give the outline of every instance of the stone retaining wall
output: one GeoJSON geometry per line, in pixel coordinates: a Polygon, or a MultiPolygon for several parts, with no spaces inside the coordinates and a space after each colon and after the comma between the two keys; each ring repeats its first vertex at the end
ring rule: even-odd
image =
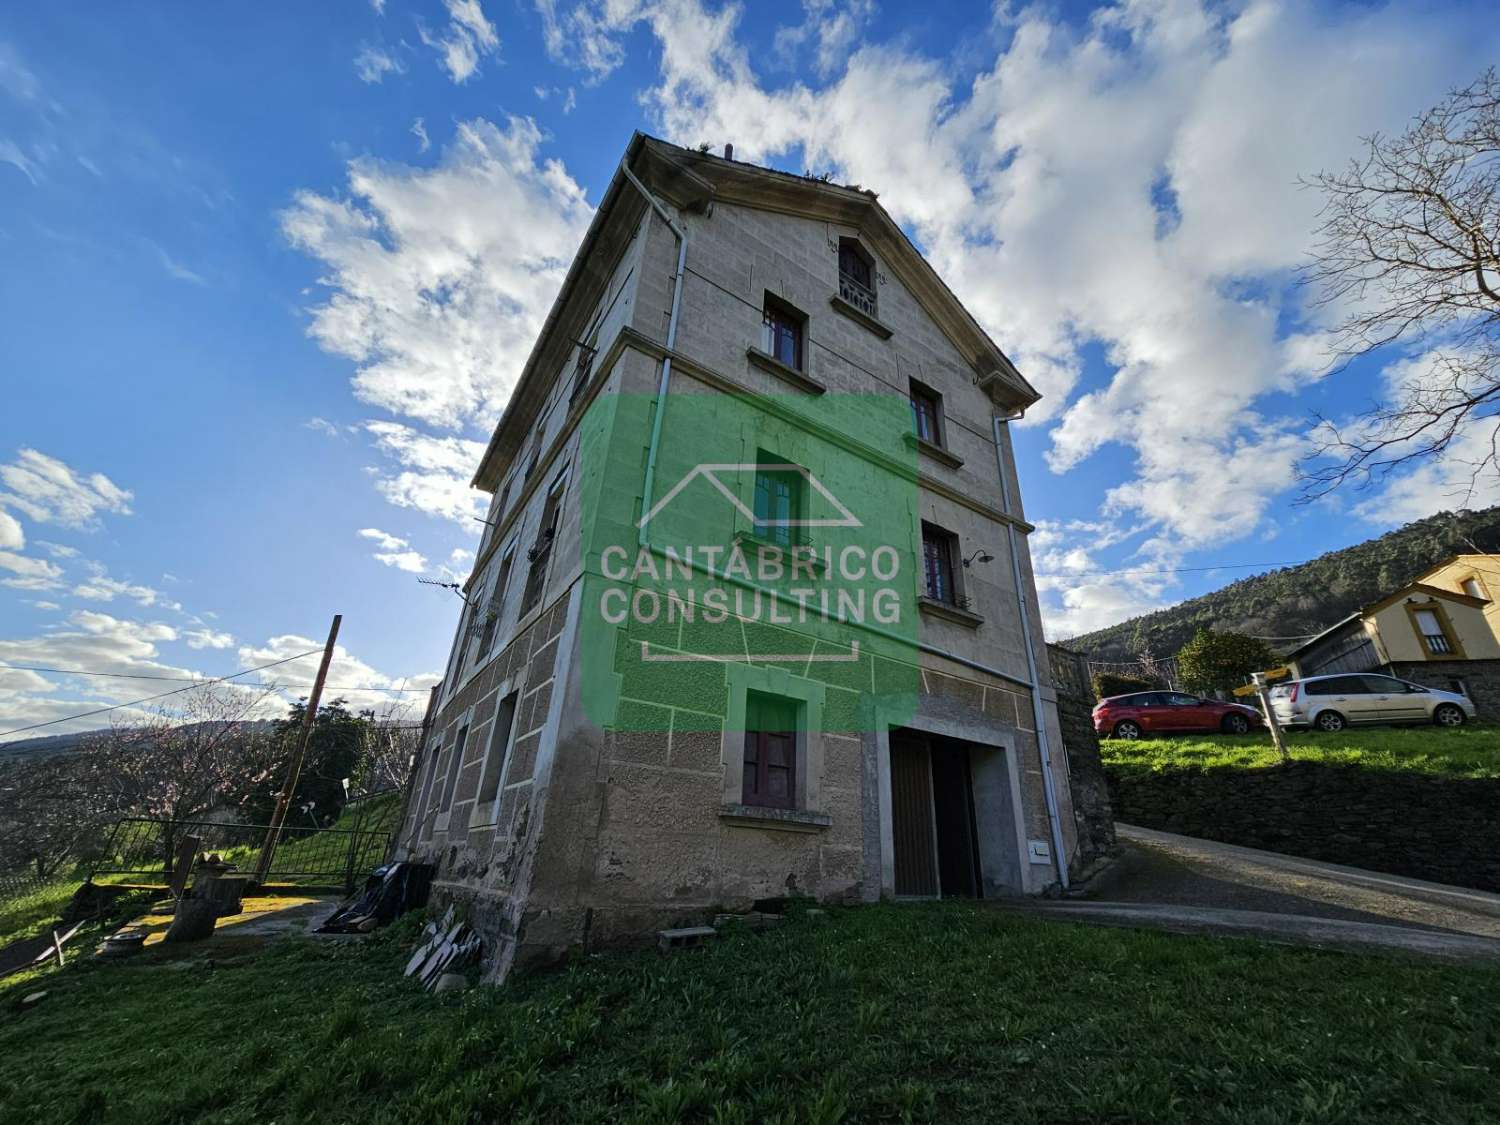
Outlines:
{"type": "Polygon", "coordinates": [[[1253,769],[1226,767],[1163,770],[1139,773],[1107,770],[1110,798],[1119,821],[1134,825],[1444,883],[1500,892],[1500,779],[1463,779],[1296,761],[1290,765],[1253,769]]]}
{"type": "Polygon", "coordinates": [[[1070,863],[1073,873],[1077,874],[1114,848],[1116,841],[1110,795],[1092,717],[1093,698],[1083,657],[1056,644],[1048,644],[1046,649],[1056,695],[1060,729],[1067,759],[1068,775],[1077,832],[1077,843],[1070,863]]]}

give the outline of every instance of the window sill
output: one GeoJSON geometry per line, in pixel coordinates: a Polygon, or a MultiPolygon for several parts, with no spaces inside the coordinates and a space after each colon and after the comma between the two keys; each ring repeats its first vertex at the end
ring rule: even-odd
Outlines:
{"type": "Polygon", "coordinates": [[[976,630],[984,621],[983,617],[966,609],[919,594],[917,601],[919,610],[922,614],[941,618],[976,630]]]}
{"type": "Polygon", "coordinates": [[[834,295],[830,297],[830,305],[838,312],[859,324],[882,339],[892,338],[893,330],[882,322],[838,295],[834,295]]]}
{"type": "Polygon", "coordinates": [[[758,555],[762,550],[775,549],[781,551],[784,557],[784,563],[790,570],[793,552],[803,550],[804,554],[799,558],[799,565],[809,565],[821,573],[825,569],[822,555],[818,553],[813,544],[805,540],[783,543],[752,530],[741,530],[735,533],[733,542],[747,551],[754,550],[758,555]],[[815,552],[810,560],[806,557],[805,549],[815,552]]]}
{"type": "Polygon", "coordinates": [[[799,389],[812,394],[824,394],[827,389],[825,385],[803,372],[779,360],[758,348],[752,346],[747,349],[747,356],[752,364],[791,384],[799,389]]]}
{"type": "Polygon", "coordinates": [[[925,439],[912,432],[908,432],[903,436],[906,443],[915,448],[921,453],[953,469],[962,468],[964,460],[943,447],[925,439]]]}
{"type": "Polygon", "coordinates": [[[738,826],[755,827],[781,831],[812,833],[824,831],[831,827],[832,819],[830,815],[810,811],[746,805],[726,804],[721,807],[719,814],[721,821],[738,826]]]}

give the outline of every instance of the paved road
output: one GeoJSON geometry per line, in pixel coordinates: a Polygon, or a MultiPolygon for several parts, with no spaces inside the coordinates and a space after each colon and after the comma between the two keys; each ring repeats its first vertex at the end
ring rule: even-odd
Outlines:
{"type": "Polygon", "coordinates": [[[1428,882],[1144,829],[1122,824],[1116,827],[1126,853],[1081,899],[1036,904],[1037,912],[1083,921],[1205,932],[1245,933],[1311,944],[1386,948],[1458,958],[1500,958],[1500,895],[1428,882]]]}

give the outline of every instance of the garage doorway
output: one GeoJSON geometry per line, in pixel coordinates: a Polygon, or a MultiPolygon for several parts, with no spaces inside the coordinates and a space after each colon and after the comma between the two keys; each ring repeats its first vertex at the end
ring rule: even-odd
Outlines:
{"type": "Polygon", "coordinates": [[[964,742],[907,728],[892,728],[889,735],[895,893],[899,898],[980,897],[982,884],[977,837],[970,749],[964,742]]]}

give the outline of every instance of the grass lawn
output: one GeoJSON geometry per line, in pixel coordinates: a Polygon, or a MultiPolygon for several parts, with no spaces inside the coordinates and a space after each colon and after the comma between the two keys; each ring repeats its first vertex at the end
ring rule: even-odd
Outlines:
{"type": "Polygon", "coordinates": [[[36,1122],[490,1121],[797,1122],[947,1120],[1026,1122],[1490,1122],[1500,1117],[1500,968],[1464,967],[1046,922],[967,903],[834,909],[825,921],[797,918],[776,931],[728,936],[706,952],[607,955],[498,988],[434,998],[399,976],[414,919],[357,945],[287,939],[260,953],[194,951],[186,968],[148,955],[127,963],[86,963],[0,985],[0,1120],[36,1122]],[[43,986],[50,995],[30,1012],[11,1011],[14,999],[43,986]]]}
{"type": "MultiPolygon", "coordinates": [[[[1471,724],[1455,729],[1424,726],[1347,729],[1334,734],[1302,731],[1285,734],[1292,759],[1324,763],[1358,765],[1381,770],[1408,770],[1454,777],[1500,777],[1500,727],[1471,724]]],[[[1125,771],[1188,767],[1233,766],[1251,768],[1278,764],[1279,758],[1267,732],[1253,732],[1243,736],[1221,735],[1162,736],[1134,741],[1100,740],[1104,766],[1125,771]]]]}

